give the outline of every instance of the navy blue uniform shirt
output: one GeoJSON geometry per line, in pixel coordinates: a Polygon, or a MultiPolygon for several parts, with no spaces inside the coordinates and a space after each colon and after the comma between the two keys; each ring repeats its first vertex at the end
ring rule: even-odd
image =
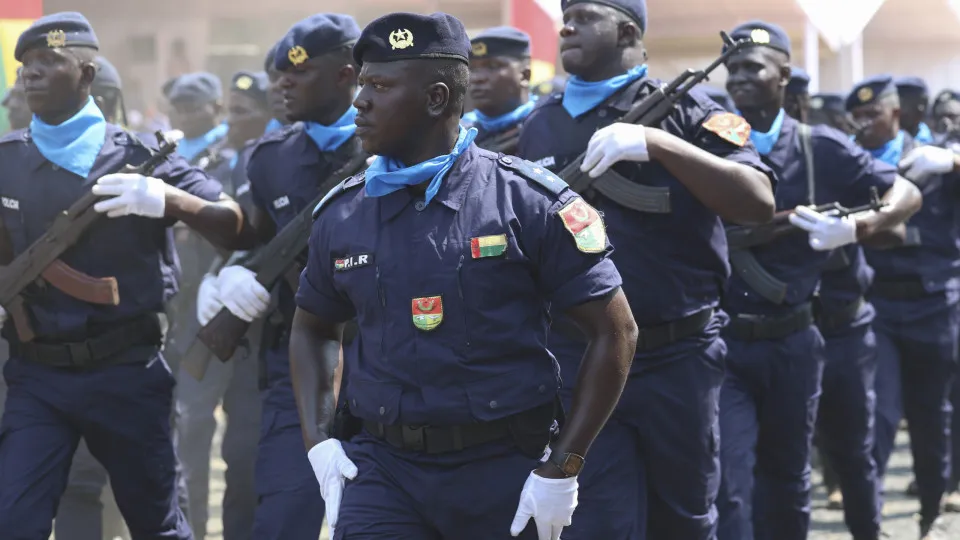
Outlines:
{"type": "MultiPolygon", "coordinates": [[[[830,127],[819,125],[811,127],[811,141],[815,167],[813,202],[817,204],[836,202],[848,207],[867,204],[870,200],[871,188],[875,187],[881,196],[891,187],[896,177],[895,169],[872,156],[852,142],[848,136],[830,127]]],[[[811,300],[820,280],[823,266],[830,255],[830,251],[815,251],[810,247],[808,233],[799,231],[750,249],[766,271],[787,285],[786,297],[782,304],[777,305],[758,294],[735,271],[729,282],[724,308],[732,313],[767,314],[776,313],[811,300]]],[[[770,153],[762,159],[775,170],[780,180],[776,190],[776,204],[778,212],[811,203],[805,160],[800,145],[797,120],[787,116],[784,120],[780,136],[770,153]]]]}
{"type": "MultiPolygon", "coordinates": [[[[120,303],[116,306],[93,305],[73,298],[51,286],[28,288],[27,300],[33,319],[33,329],[42,340],[71,341],[81,340],[114,327],[114,323],[146,313],[163,311],[165,285],[163,276],[170,220],[127,216],[114,219],[104,217],[84,234],[79,241],[60,257],[63,262],[93,277],[115,277],[118,283],[120,303]]],[[[150,158],[150,151],[138,138],[108,123],[105,142],[87,179],[83,179],[52,164],[43,157],[32,142],[29,130],[19,130],[0,138],[0,163],[8,164],[0,174],[0,216],[13,244],[14,255],[20,254],[47,230],[56,216],[80,198],[100,176],[120,171],[125,164],[138,165],[150,158]]],[[[207,201],[218,201],[222,191],[220,184],[182,160],[167,158],[151,175],[207,201]]],[[[12,323],[4,326],[4,337],[15,342],[16,336],[12,323]]]]}
{"type": "Polygon", "coordinates": [[[596,234],[603,226],[601,218],[558,179],[520,159],[498,156],[472,145],[461,154],[429,205],[406,188],[378,198],[368,197],[360,186],[333,198],[320,212],[311,234],[308,265],[301,277],[297,306],[325,320],[337,323],[357,318],[358,336],[344,351],[345,393],[352,413],[364,419],[384,423],[451,425],[499,419],[555,400],[559,385],[554,357],[546,348],[549,303],[559,311],[609,295],[622,281],[608,254],[613,250],[605,240],[584,253],[567,228],[576,210],[596,234]],[[530,178],[539,175],[542,184],[530,178]]]}
{"type": "MultiPolygon", "coordinates": [[[[838,314],[865,296],[873,280],[874,272],[867,262],[862,247],[858,244],[851,244],[837,249],[827,259],[822,275],[819,294],[821,313],[827,317],[838,314]]],[[[875,308],[868,302],[863,302],[854,319],[844,328],[828,330],[821,328],[822,333],[826,336],[838,334],[845,330],[869,324],[874,320],[875,308]]]]}

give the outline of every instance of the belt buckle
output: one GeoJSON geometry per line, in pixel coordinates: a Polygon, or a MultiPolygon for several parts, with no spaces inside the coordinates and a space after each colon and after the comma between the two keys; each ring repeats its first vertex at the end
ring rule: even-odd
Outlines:
{"type": "Polygon", "coordinates": [[[80,342],[78,343],[68,343],[67,346],[68,353],[70,357],[70,364],[76,367],[85,367],[92,361],[92,355],[87,342],[80,342]]]}
{"type": "Polygon", "coordinates": [[[404,450],[416,451],[421,452],[425,450],[425,426],[404,425],[401,425],[401,438],[404,450]]]}

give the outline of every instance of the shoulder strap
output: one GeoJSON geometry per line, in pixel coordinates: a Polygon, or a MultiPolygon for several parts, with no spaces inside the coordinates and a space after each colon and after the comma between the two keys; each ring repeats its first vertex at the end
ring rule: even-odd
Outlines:
{"type": "Polygon", "coordinates": [[[501,155],[498,159],[499,164],[511,170],[519,175],[541,186],[551,193],[558,196],[568,187],[567,183],[558,176],[546,169],[526,160],[512,156],[501,155]]]}
{"type": "Polygon", "coordinates": [[[801,149],[804,156],[807,176],[808,196],[808,202],[811,206],[816,204],[815,179],[815,169],[814,154],[812,148],[811,126],[802,123],[798,125],[801,149]]]}
{"type": "Polygon", "coordinates": [[[313,219],[317,218],[325,206],[333,199],[349,190],[363,185],[365,181],[365,171],[346,179],[338,184],[327,193],[314,208],[312,214],[313,219]]]}

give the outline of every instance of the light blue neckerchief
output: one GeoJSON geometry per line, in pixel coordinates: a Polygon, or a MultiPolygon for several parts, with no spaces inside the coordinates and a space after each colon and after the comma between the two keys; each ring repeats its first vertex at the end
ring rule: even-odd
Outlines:
{"type": "Polygon", "coordinates": [[[372,197],[380,197],[402,189],[407,186],[418,185],[432,177],[425,194],[425,202],[429,203],[438,191],[443,178],[448,170],[453,166],[459,156],[473,141],[478,133],[475,128],[467,129],[460,127],[458,140],[450,154],[442,155],[409,167],[405,167],[394,159],[377,156],[366,170],[365,179],[366,194],[372,197]]]}
{"type": "Polygon", "coordinates": [[[468,128],[473,126],[478,120],[478,114],[476,110],[471,111],[466,113],[462,116],[460,124],[468,128]]]}
{"type": "Polygon", "coordinates": [[[933,143],[934,141],[933,133],[927,124],[923,122],[921,122],[918,127],[918,131],[916,136],[914,138],[917,142],[923,145],[928,145],[933,143]]]}
{"type": "MultiPolygon", "coordinates": [[[[785,111],[781,108],[777,116],[774,120],[769,131],[764,133],[752,128],[750,134],[750,139],[761,156],[766,156],[771,152],[774,146],[779,139],[785,115],[785,111]]],[[[736,114],[740,114],[738,110],[736,114]]]]}
{"type": "Polygon", "coordinates": [[[870,154],[877,159],[895,167],[900,163],[905,140],[905,133],[901,130],[895,138],[889,141],[882,146],[876,149],[869,150],[870,154]]]}
{"type": "Polygon", "coordinates": [[[355,107],[351,106],[334,124],[327,126],[314,122],[305,122],[305,130],[307,134],[316,144],[322,152],[331,152],[337,149],[354,134],[356,130],[356,126],[354,122],[358,111],[355,107]]]}
{"type": "Polygon", "coordinates": [[[284,126],[277,119],[271,118],[267,124],[265,129],[264,134],[267,134],[282,128],[284,126]]]}
{"type": "Polygon", "coordinates": [[[34,115],[30,124],[31,136],[39,152],[50,162],[85,179],[89,174],[106,140],[106,122],[104,117],[91,96],[83,108],[72,117],[58,125],[47,124],[34,115]]]}
{"type": "Polygon", "coordinates": [[[627,73],[606,80],[594,82],[587,82],[577,76],[571,76],[567,82],[561,104],[572,117],[576,118],[592,110],[620,89],[645,76],[647,72],[646,64],[631,68],[627,73]]]}
{"type": "Polygon", "coordinates": [[[177,152],[185,159],[191,163],[197,156],[211,145],[226,136],[229,129],[227,123],[222,123],[201,136],[190,139],[184,138],[178,143],[177,152]]]}
{"type": "Polygon", "coordinates": [[[533,110],[535,106],[535,102],[531,100],[521,105],[512,111],[496,117],[489,117],[479,111],[475,111],[476,121],[476,125],[478,125],[488,132],[499,132],[509,128],[518,124],[528,116],[533,110]]]}

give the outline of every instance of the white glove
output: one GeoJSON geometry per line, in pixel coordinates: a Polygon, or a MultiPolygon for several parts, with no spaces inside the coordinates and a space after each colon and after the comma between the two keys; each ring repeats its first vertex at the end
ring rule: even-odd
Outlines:
{"type": "Polygon", "coordinates": [[[342,448],[340,441],[333,439],[328,439],[313,447],[308,453],[308,458],[319,483],[321,495],[326,504],[326,516],[330,530],[329,538],[333,538],[334,530],[337,524],[339,508],[346,479],[354,479],[358,472],[356,465],[349,459],[342,448]]]}
{"type": "Polygon", "coordinates": [[[904,176],[911,180],[919,180],[929,175],[950,173],[954,168],[955,160],[953,151],[933,146],[922,146],[911,151],[899,164],[899,168],[905,171],[904,176]]]}
{"type": "Polygon", "coordinates": [[[792,225],[809,232],[809,244],[815,251],[827,251],[856,242],[856,223],[852,216],[838,218],[824,215],[804,206],[798,206],[793,213],[789,215],[789,220],[792,225]]]}
{"type": "Polygon", "coordinates": [[[204,326],[214,317],[215,317],[224,306],[223,302],[219,299],[219,292],[217,288],[217,277],[212,274],[205,274],[198,291],[196,307],[197,313],[197,318],[200,324],[204,326]]]}
{"type": "Polygon", "coordinates": [[[578,502],[578,484],[577,477],[558,479],[543,478],[532,471],[523,487],[520,497],[519,506],[511,527],[511,535],[516,537],[523,531],[531,518],[534,520],[538,532],[539,540],[559,540],[562,528],[571,524],[573,514],[578,502]]]}
{"type": "Polygon", "coordinates": [[[271,298],[270,292],[257,281],[255,273],[248,269],[241,266],[229,266],[222,269],[217,278],[215,286],[219,293],[219,299],[228,310],[237,317],[247,322],[251,322],[265,314],[269,307],[271,298]]]}
{"type": "Polygon", "coordinates": [[[589,142],[581,170],[588,173],[590,177],[596,178],[604,173],[617,162],[624,161],[645,162],[649,160],[644,126],[624,123],[615,123],[595,132],[589,142]]]}
{"type": "Polygon", "coordinates": [[[162,180],[137,174],[125,173],[114,173],[100,178],[92,190],[93,194],[100,196],[112,196],[113,198],[101,201],[95,204],[94,208],[97,212],[106,213],[108,217],[113,218],[129,215],[135,215],[152,218],[164,218],[166,185],[162,180]]]}
{"type": "Polygon", "coordinates": [[[0,305],[0,328],[2,328],[7,318],[7,313],[4,308],[0,305]]]}

